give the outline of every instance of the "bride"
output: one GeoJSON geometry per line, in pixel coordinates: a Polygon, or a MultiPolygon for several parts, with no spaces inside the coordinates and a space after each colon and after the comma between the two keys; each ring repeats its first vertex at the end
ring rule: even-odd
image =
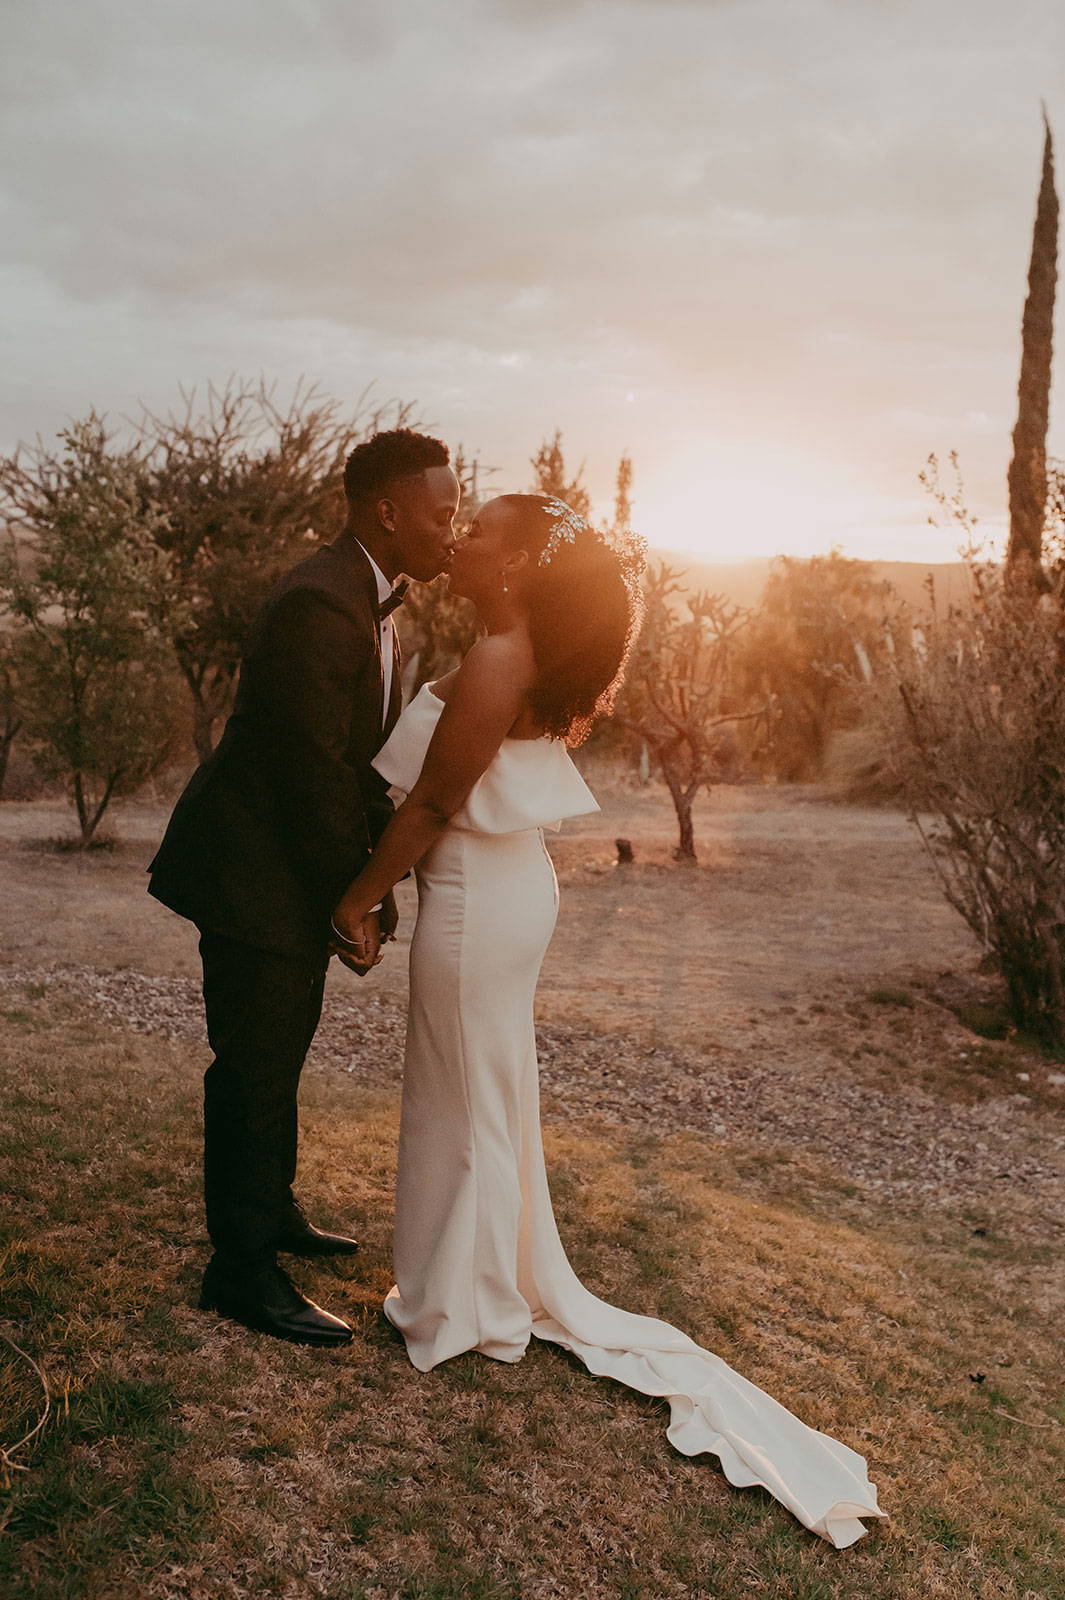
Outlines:
{"type": "MultiPolygon", "coordinates": [[[[485,505],[450,557],[450,590],[474,602],[485,631],[455,672],[424,688],[406,709],[373,765],[405,796],[365,868],[336,908],[334,931],[358,926],[414,865],[420,906],[410,954],[410,999],[398,1162],[393,1286],[384,1301],[384,1313],[403,1335],[411,1361],[423,1373],[468,1350],[508,1362],[520,1361],[532,1336],[560,1344],[598,1374],[670,1402],[669,1440],[684,1455],[713,1452],[734,1486],[763,1485],[807,1527],[840,1548],[865,1532],[859,1518],[882,1516],[861,1455],[804,1423],[675,1326],[604,1303],[580,1283],[567,1260],[553,1216],[541,1140],[533,1014],[535,985],[557,916],[557,884],[541,830],[599,808],[569,756],[616,692],[637,621],[639,557],[612,545],[560,500],[537,495],[505,495],[485,505]]],[[[373,961],[358,939],[339,937],[352,963],[373,961]]]]}

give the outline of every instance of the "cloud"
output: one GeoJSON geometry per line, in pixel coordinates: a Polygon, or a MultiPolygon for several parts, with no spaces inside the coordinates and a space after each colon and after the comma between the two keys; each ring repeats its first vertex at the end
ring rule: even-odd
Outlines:
{"type": "MultiPolygon", "coordinates": [[[[9,251],[83,295],[134,287],[166,297],[252,286],[283,311],[394,318],[468,319],[478,307],[503,315],[515,289],[546,281],[582,317],[593,303],[633,323],[633,289],[652,266],[689,304],[707,276],[736,260],[745,276],[751,255],[772,262],[799,233],[822,261],[836,241],[845,257],[890,234],[892,221],[927,219],[937,246],[947,220],[972,219],[977,178],[987,206],[999,179],[1015,183],[1015,169],[950,135],[936,143],[934,125],[943,115],[942,63],[904,57],[906,72],[885,71],[868,8],[756,3],[714,8],[655,4],[555,5],[534,33],[508,25],[523,8],[472,4],[377,7],[230,0],[225,7],[107,7],[91,3],[67,9],[61,38],[46,29],[48,8],[19,6],[4,109],[8,146],[21,152],[5,187],[9,251]]],[[[885,7],[889,41],[899,47],[898,7],[885,7]]],[[[974,65],[989,72],[988,51],[974,65]]]]}
{"type": "Polygon", "coordinates": [[[649,479],[686,454],[691,438],[788,440],[838,472],[899,471],[920,438],[919,415],[964,419],[1009,394],[1038,159],[1037,99],[1065,41],[1065,19],[1042,0],[1018,0],[1007,12],[989,0],[721,0],[555,0],[368,0],[234,0],[155,5],[9,0],[0,94],[0,134],[10,159],[0,189],[9,309],[24,329],[6,426],[20,431],[96,381],[102,405],[259,364],[320,373],[352,390],[376,375],[388,391],[421,394],[443,425],[470,431],[515,472],[540,435],[561,421],[609,466],[617,447],[643,449],[649,479]]]}

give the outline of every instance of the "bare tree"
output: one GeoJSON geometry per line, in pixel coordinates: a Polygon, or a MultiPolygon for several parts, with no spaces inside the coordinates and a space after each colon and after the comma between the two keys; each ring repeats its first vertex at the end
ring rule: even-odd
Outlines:
{"type": "Polygon", "coordinates": [[[1042,537],[1047,496],[1046,438],[1048,426],[1052,364],[1053,319],[1056,289],[1059,206],[1054,177],[1052,133],[1044,110],[1044,150],[1028,280],[1028,291],[1022,320],[1022,350],[1017,421],[1013,433],[1013,452],[1008,475],[1010,522],[1007,565],[1011,572],[1024,572],[1041,584],[1042,537]]]}
{"type": "Polygon", "coordinates": [[[701,593],[685,598],[683,613],[676,600],[683,593],[682,574],[661,563],[645,580],[645,617],[614,718],[647,748],[670,793],[678,823],[677,861],[696,861],[692,809],[699,790],[721,781],[730,761],[730,743],[724,730],[729,726],[764,714],[764,707],[753,711],[735,703],[732,687],[732,667],[738,638],[750,615],[721,595],[701,593]]]}
{"type": "Polygon", "coordinates": [[[409,421],[409,407],[368,409],[363,396],[351,417],[313,388],[298,386],[288,404],[278,404],[271,387],[233,378],[223,387],[211,386],[201,404],[194,393],[183,394],[184,410],[162,417],[145,412],[140,424],[140,442],[148,468],[149,493],[167,517],[158,538],[170,557],[170,581],[163,607],[183,622],[172,631],[174,655],[192,701],[194,742],[201,761],[212,752],[215,730],[230,703],[250,624],[275,579],[338,525],[341,516],[343,464],[349,449],[380,426],[388,409],[388,425],[399,426],[409,421]]]}

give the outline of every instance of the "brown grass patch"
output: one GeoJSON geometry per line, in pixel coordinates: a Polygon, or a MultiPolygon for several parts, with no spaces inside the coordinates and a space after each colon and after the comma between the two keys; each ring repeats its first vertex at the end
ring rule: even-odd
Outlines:
{"type": "MultiPolygon", "coordinates": [[[[196,1115],[203,1053],[126,1035],[27,996],[9,1020],[3,1047],[4,1318],[68,1397],[10,1493],[0,1575],[14,1600],[242,1600],[246,1596],[371,1600],[681,1597],[831,1600],[1048,1596],[1061,1591],[1065,1570],[1053,1486],[1060,1476],[1062,1428],[1053,1309],[1056,1262],[949,1221],[901,1222],[852,1196],[845,1208],[810,1168],[798,1193],[780,1168],[742,1168],[692,1135],[655,1139],[582,1122],[546,1132],[547,1157],[560,1228],[576,1268],[597,1294],[678,1323],[804,1416],[866,1452],[893,1522],[844,1554],[820,1545],[762,1493],[732,1491],[709,1461],[685,1461],[666,1443],[666,1406],[595,1378],[563,1352],[538,1344],[513,1368],[471,1355],[420,1376],[378,1309],[388,1283],[396,1118],[395,1097],[318,1079],[306,1086],[303,1192],[322,1219],[354,1225],[365,1245],[344,1277],[300,1269],[302,1281],[359,1328],[354,1345],[332,1354],[285,1346],[202,1316],[193,1305],[201,1262],[196,1115]]],[[[13,1438],[37,1402],[24,1370],[8,1362],[2,1392],[13,1438]]]]}

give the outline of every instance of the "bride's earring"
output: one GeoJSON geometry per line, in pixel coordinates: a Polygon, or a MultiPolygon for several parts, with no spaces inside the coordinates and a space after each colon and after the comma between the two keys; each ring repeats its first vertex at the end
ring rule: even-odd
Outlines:
{"type": "Polygon", "coordinates": [[[502,592],[503,596],[507,596],[509,592],[505,572],[502,575],[502,592]]]}

